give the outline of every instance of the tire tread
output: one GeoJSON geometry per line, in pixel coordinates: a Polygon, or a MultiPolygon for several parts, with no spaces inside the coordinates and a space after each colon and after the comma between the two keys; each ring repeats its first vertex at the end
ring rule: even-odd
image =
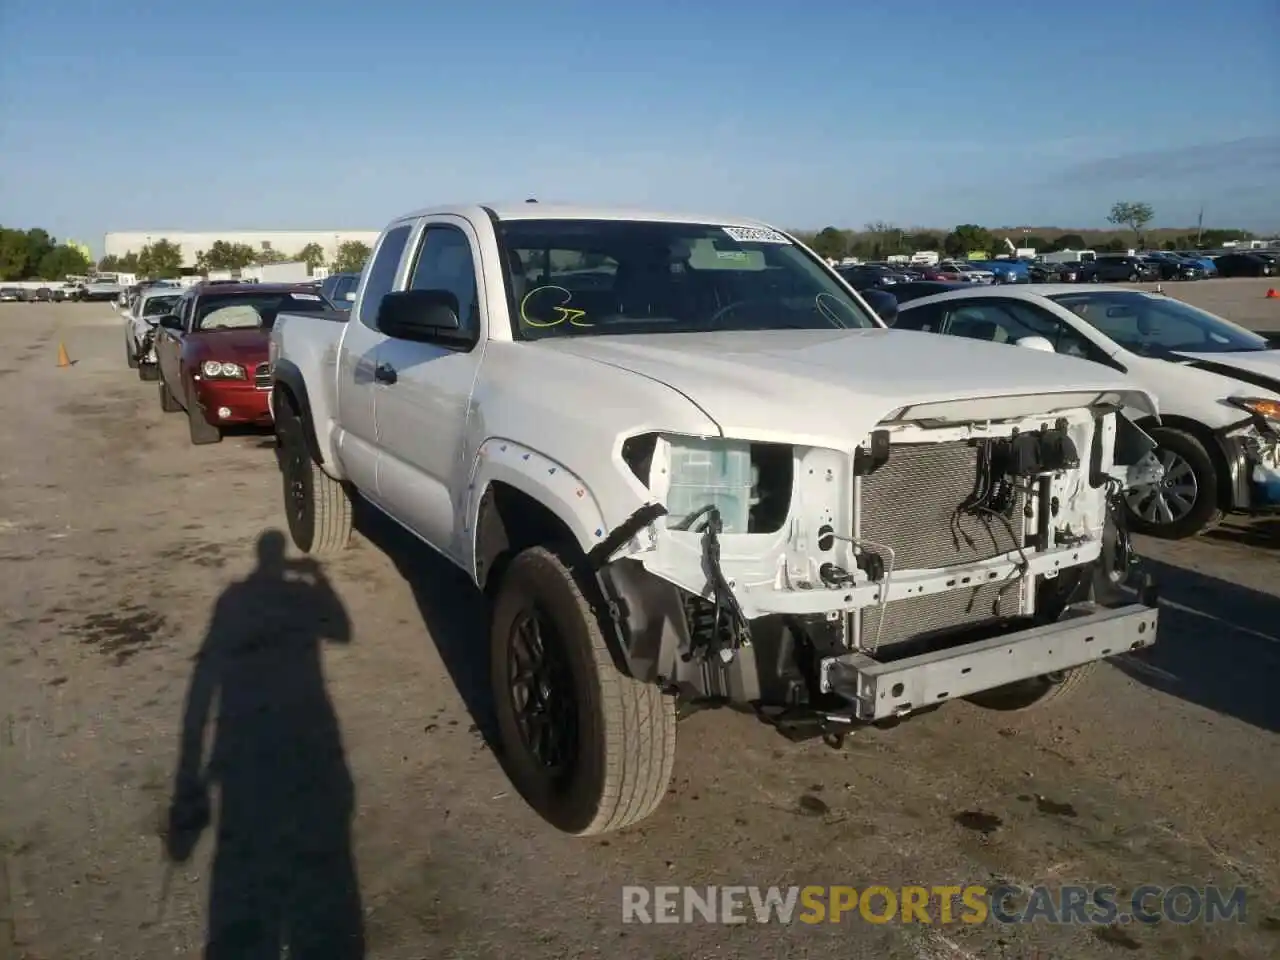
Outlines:
{"type": "Polygon", "coordinates": [[[343,485],[323,471],[312,459],[308,458],[307,462],[311,473],[311,486],[313,493],[314,517],[314,529],[312,546],[309,553],[316,556],[330,556],[342,552],[349,546],[353,522],[350,496],[343,485]]]}
{"type": "Polygon", "coordinates": [[[592,836],[619,830],[649,817],[661,803],[669,787],[674,766],[676,739],[675,701],[656,685],[628,676],[619,670],[603,633],[595,607],[587,600],[574,564],[566,558],[567,551],[542,546],[526,549],[513,563],[542,566],[564,581],[586,625],[591,644],[590,654],[598,681],[599,708],[603,726],[604,754],[603,787],[594,816],[586,826],[572,832],[577,836],[592,836]]]}
{"type": "Polygon", "coordinates": [[[303,447],[303,458],[309,471],[309,486],[311,491],[312,527],[310,544],[294,544],[309,555],[320,558],[334,556],[349,548],[354,523],[351,496],[346,486],[328,475],[315,461],[306,449],[305,431],[310,428],[291,400],[282,405],[281,422],[277,424],[277,434],[283,444],[297,444],[303,447]]]}

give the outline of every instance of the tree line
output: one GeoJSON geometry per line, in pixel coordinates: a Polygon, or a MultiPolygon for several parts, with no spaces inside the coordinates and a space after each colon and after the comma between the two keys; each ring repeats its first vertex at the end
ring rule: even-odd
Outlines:
{"type": "MultiPolygon", "coordinates": [[[[218,240],[207,249],[196,252],[195,272],[230,271],[283,262],[305,262],[312,273],[319,267],[325,266],[324,248],[318,243],[310,243],[292,255],[269,249],[257,249],[247,244],[218,240]]],[[[107,256],[98,262],[99,270],[131,273],[157,279],[170,279],[181,275],[183,268],[182,252],[179,245],[163,237],[144,247],[137,254],[131,251],[121,256],[107,256]]],[[[368,245],[359,241],[346,241],[337,248],[335,259],[327,265],[334,272],[359,272],[372,252],[368,245]]]]}
{"type": "Polygon", "coordinates": [[[1208,229],[1176,234],[1163,230],[1161,239],[1153,242],[1147,236],[1147,229],[1155,215],[1150,204],[1138,201],[1121,201],[1114,204],[1107,216],[1108,222],[1132,234],[1132,243],[1119,236],[1087,238],[1077,232],[1064,232],[1052,237],[1012,230],[995,232],[978,224],[960,224],[948,232],[906,229],[883,221],[868,223],[861,231],[828,226],[817,232],[798,231],[796,235],[822,256],[833,259],[852,257],[864,260],[879,260],[889,256],[927,250],[940,251],[949,257],[962,258],[975,251],[983,251],[990,255],[1008,251],[1004,238],[1005,232],[1017,247],[1034,249],[1039,253],[1090,248],[1099,252],[1122,252],[1130,247],[1139,248],[1158,246],[1166,250],[1215,249],[1229,241],[1253,239],[1251,232],[1234,229],[1208,229]]]}
{"type": "Polygon", "coordinates": [[[68,275],[85,275],[91,266],[91,261],[86,250],[78,245],[59,242],[43,228],[23,230],[0,226],[0,280],[11,281],[33,279],[59,280],[68,275]]]}
{"type": "MultiPolygon", "coordinates": [[[[95,266],[86,247],[73,243],[60,243],[42,227],[25,230],[0,227],[0,280],[10,281],[29,280],[59,281],[69,275],[87,275],[95,266]]],[[[319,243],[309,243],[292,256],[270,250],[260,250],[246,244],[215,241],[208,249],[197,252],[195,269],[199,273],[221,270],[240,270],[251,266],[282,262],[305,262],[312,273],[325,264],[325,252],[319,243]]],[[[182,251],[178,243],[162,238],[143,247],[141,251],[103,257],[96,264],[97,271],[130,273],[153,279],[170,279],[180,277],[184,271],[182,251]]],[[[369,246],[361,241],[346,241],[338,247],[335,258],[328,265],[333,272],[359,272],[371,253],[369,246]]]]}

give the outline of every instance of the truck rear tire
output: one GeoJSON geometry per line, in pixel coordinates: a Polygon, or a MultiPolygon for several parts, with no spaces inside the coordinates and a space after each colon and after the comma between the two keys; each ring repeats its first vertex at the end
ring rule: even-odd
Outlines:
{"type": "Polygon", "coordinates": [[[283,403],[281,407],[276,429],[280,447],[280,463],[287,523],[291,538],[298,549],[311,556],[324,557],[339,553],[349,546],[353,523],[350,495],[344,485],[324,472],[311,456],[304,433],[306,425],[289,404],[283,403]]]}
{"type": "Polygon", "coordinates": [[[670,784],[675,753],[676,729],[675,700],[658,687],[626,675],[615,662],[584,578],[575,573],[570,551],[539,546],[526,549],[512,560],[499,585],[490,625],[491,677],[504,766],[516,789],[537,813],[561,831],[579,837],[617,831],[646,818],[658,807],[670,784]]]}

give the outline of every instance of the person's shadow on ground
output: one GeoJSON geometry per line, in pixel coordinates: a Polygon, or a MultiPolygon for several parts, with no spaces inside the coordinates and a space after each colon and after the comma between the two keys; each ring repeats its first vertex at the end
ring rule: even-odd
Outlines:
{"type": "Polygon", "coordinates": [[[337,718],[326,691],[321,662],[321,641],[350,642],[347,612],[314,561],[286,559],[284,535],[272,529],[258,539],[258,565],[248,577],[227,587],[217,602],[189,684],[165,848],[172,862],[185,862],[212,817],[209,788],[218,787],[216,845],[210,882],[206,959],[359,958],[365,956],[362,910],[351,846],[354,787],[345,759],[337,718]],[[206,762],[202,747],[216,702],[216,733],[206,762]]]}

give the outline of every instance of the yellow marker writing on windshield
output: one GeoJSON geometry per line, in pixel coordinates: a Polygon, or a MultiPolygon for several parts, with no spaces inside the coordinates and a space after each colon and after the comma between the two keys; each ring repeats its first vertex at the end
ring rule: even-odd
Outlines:
{"type": "Polygon", "coordinates": [[[593,326],[589,323],[581,322],[586,315],[586,311],[563,305],[570,300],[572,296],[571,292],[563,287],[550,285],[537,288],[531,291],[522,299],[520,309],[521,319],[530,326],[538,328],[544,328],[557,326],[567,322],[572,326],[583,327],[593,326]],[[555,319],[538,321],[528,316],[526,308],[529,299],[535,295],[549,290],[562,292],[563,296],[562,303],[552,308],[556,314],[555,319]]]}

